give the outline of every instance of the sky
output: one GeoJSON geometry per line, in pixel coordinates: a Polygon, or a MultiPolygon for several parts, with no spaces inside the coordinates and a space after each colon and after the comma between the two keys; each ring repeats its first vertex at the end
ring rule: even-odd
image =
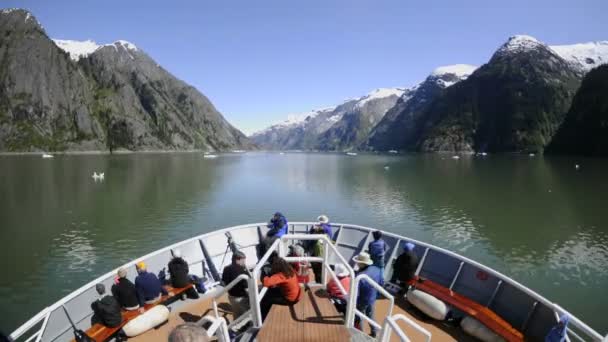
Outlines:
{"type": "Polygon", "coordinates": [[[16,7],[28,9],[37,17],[51,38],[81,40],[91,39],[101,44],[121,39],[130,41],[145,51],[168,71],[200,90],[234,126],[248,134],[285,119],[289,115],[337,104],[348,98],[362,96],[376,88],[414,86],[438,66],[462,63],[480,65],[488,61],[494,51],[512,35],[527,34],[549,44],[565,44],[603,40],[608,40],[608,0],[512,0],[506,1],[470,0],[421,1],[407,0],[322,0],[292,1],[286,0],[224,1],[56,0],[2,0],[0,7],[16,7]]]}

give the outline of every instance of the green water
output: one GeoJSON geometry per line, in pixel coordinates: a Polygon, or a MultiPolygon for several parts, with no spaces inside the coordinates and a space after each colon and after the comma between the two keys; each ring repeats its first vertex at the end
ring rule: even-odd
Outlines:
{"type": "Polygon", "coordinates": [[[129,260],[183,239],[220,228],[239,224],[266,221],[275,210],[281,210],[290,221],[314,220],[321,213],[329,214],[332,221],[359,224],[391,231],[442,246],[499,270],[561,305],[604,334],[608,331],[608,319],[604,312],[608,304],[608,160],[513,156],[463,157],[459,161],[440,155],[361,155],[354,157],[338,154],[231,154],[205,160],[201,154],[74,155],[43,159],[38,156],[0,156],[0,271],[0,330],[9,332],[37,312],[92,279],[129,260]],[[105,172],[105,182],[94,182],[91,176],[94,171],[105,172]]]}

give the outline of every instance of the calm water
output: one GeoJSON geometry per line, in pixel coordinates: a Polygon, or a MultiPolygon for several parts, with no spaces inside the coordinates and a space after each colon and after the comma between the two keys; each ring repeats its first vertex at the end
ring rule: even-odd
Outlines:
{"type": "Polygon", "coordinates": [[[608,279],[608,160],[505,156],[453,159],[439,155],[411,155],[403,156],[315,154],[233,154],[205,160],[201,154],[180,154],[146,154],[103,156],[58,156],[51,160],[33,156],[0,156],[0,271],[0,329],[9,332],[37,312],[90,280],[127,261],[177,241],[219,228],[245,223],[266,221],[273,211],[280,210],[292,221],[313,220],[321,213],[327,213],[333,221],[359,224],[384,229],[442,246],[493,267],[557,302],[603,333],[607,331],[608,279]],[[105,171],[106,180],[96,184],[91,177],[92,171],[105,171]]]}

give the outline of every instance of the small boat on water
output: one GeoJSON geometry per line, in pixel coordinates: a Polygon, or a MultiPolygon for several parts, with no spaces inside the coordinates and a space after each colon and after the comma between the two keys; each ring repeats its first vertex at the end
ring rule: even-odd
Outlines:
{"type": "Polygon", "coordinates": [[[353,156],[357,156],[358,154],[354,152],[346,152],[346,155],[353,156]]]}
{"type": "MultiPolygon", "coordinates": [[[[181,256],[188,262],[190,273],[201,278],[204,285],[199,298],[193,299],[178,296],[163,303],[171,310],[160,310],[169,322],[142,333],[134,341],[165,341],[172,328],[186,320],[197,319],[199,324],[209,323],[206,334],[220,341],[230,342],[234,336],[237,341],[274,341],[279,336],[290,336],[290,341],[389,341],[391,334],[400,341],[421,340],[412,336],[421,336],[427,341],[465,341],[474,340],[468,333],[484,340],[529,341],[543,341],[548,334],[563,328],[569,339],[585,341],[606,341],[603,336],[557,304],[501,273],[477,262],[442,248],[390,232],[382,232],[387,247],[384,272],[385,286],[381,286],[363,274],[356,275],[352,266],[354,257],[366,250],[375,229],[351,224],[334,223],[332,241],[325,235],[307,234],[315,222],[290,222],[287,234],[274,241],[261,256],[258,247],[268,231],[266,223],[247,224],[213,231],[170,245],[121,265],[132,279],[136,273],[136,263],[145,262],[148,270],[155,273],[166,267],[172,256],[181,256]],[[318,261],[323,269],[321,281],[311,280],[301,286],[299,301],[291,306],[274,305],[265,320],[261,319],[260,304],[268,289],[258,282],[262,269],[273,252],[291,262],[318,261]],[[333,270],[338,263],[351,279],[347,292],[345,313],[341,315],[323,292],[328,281],[337,279],[333,270]],[[396,284],[390,281],[394,262],[403,251],[405,245],[419,259],[414,278],[407,283],[396,284]],[[234,320],[227,298],[227,291],[242,280],[246,280],[251,309],[234,320]],[[360,284],[363,279],[383,296],[376,301],[374,318],[354,308],[360,284]],[[221,284],[222,271],[230,262],[232,251],[237,249],[244,253],[251,276],[243,274],[229,284],[221,284]],[[305,240],[321,240],[323,257],[287,256],[288,246],[305,240]],[[355,315],[375,326],[379,332],[374,340],[354,327],[355,315]],[[447,308],[453,308],[451,324],[445,324],[447,308]],[[404,324],[409,328],[407,333],[401,328],[404,324]],[[428,318],[421,316],[420,311],[425,312],[428,318]]],[[[96,336],[96,341],[107,341],[121,328],[108,328],[98,324],[91,326],[91,303],[98,298],[95,292],[96,283],[111,285],[115,280],[116,268],[83,286],[39,312],[10,335],[12,340],[69,341],[75,339],[71,322],[79,329],[96,336]]],[[[123,315],[126,326],[140,314],[134,311],[123,315]]],[[[153,306],[145,305],[146,314],[154,310],[153,306]]]]}
{"type": "Polygon", "coordinates": [[[398,152],[397,150],[389,150],[388,153],[395,154],[399,153],[398,152]]]}
{"type": "Polygon", "coordinates": [[[203,157],[207,159],[211,159],[219,157],[218,156],[214,154],[209,154],[205,153],[203,157]]]}
{"type": "Polygon", "coordinates": [[[54,158],[55,157],[51,154],[44,153],[43,155],[42,153],[42,158],[46,159],[50,158],[54,158]]]}

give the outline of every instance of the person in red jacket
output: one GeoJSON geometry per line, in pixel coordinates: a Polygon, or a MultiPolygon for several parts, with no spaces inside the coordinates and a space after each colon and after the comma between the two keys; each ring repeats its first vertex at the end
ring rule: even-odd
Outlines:
{"type": "Polygon", "coordinates": [[[273,304],[284,305],[291,305],[297,303],[299,299],[301,290],[295,271],[289,263],[282,258],[278,256],[274,258],[271,268],[271,276],[262,277],[263,286],[268,288],[268,289],[260,304],[261,308],[262,320],[264,320],[268,314],[273,304]]]}
{"type": "Polygon", "coordinates": [[[336,282],[333,278],[329,281],[326,287],[329,295],[330,299],[335,306],[338,312],[345,313],[346,309],[346,301],[348,292],[350,288],[350,282],[351,280],[347,268],[343,264],[339,263],[335,265],[334,271],[340,283],[346,292],[347,293],[342,293],[338,286],[336,282]]]}

